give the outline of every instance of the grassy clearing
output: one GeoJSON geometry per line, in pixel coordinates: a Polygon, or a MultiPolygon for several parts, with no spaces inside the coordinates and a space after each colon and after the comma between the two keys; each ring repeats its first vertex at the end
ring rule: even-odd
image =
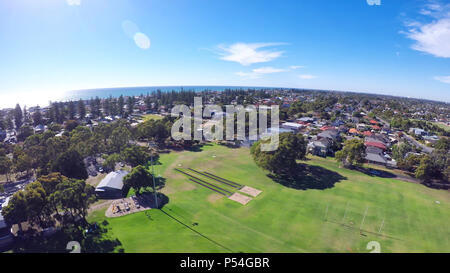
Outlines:
{"type": "Polygon", "coordinates": [[[447,125],[443,123],[439,122],[433,122],[434,124],[447,131],[450,131],[450,126],[447,125]]]}
{"type": "Polygon", "coordinates": [[[163,116],[155,114],[145,114],[147,115],[143,115],[143,120],[146,121],[151,119],[156,120],[164,119],[163,118],[163,116]]]}
{"type": "MultiPolygon", "coordinates": [[[[313,157],[305,163],[318,173],[308,178],[310,182],[327,180],[319,175],[334,173],[343,178],[332,187],[324,190],[311,189],[299,190],[281,185],[267,177],[267,173],[256,166],[246,148],[232,149],[221,146],[204,146],[201,152],[179,152],[160,155],[160,165],[155,165],[155,174],[166,178],[166,187],[161,191],[169,197],[169,203],[161,210],[150,210],[151,220],[144,212],[107,220],[110,236],[118,238],[126,252],[308,252],[366,252],[367,243],[374,240],[380,242],[382,252],[450,252],[448,223],[450,218],[450,192],[430,189],[420,185],[387,178],[372,177],[359,172],[340,168],[334,160],[313,157]],[[262,190],[261,194],[245,206],[229,200],[207,189],[189,181],[185,176],[173,170],[175,168],[193,168],[200,171],[207,171],[227,179],[262,190]],[[364,217],[364,222],[360,233],[361,222],[364,217]]],[[[105,218],[104,210],[100,210],[90,215],[90,220],[102,222],[105,218]]]]}

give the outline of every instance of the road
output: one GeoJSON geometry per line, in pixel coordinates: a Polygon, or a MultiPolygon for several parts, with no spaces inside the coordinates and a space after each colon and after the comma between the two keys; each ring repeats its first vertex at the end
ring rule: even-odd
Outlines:
{"type": "MultiPolygon", "coordinates": [[[[421,143],[416,140],[411,136],[403,132],[404,137],[412,144],[416,146],[417,147],[421,148],[423,152],[430,154],[431,153],[434,151],[434,148],[429,147],[421,143]]],[[[377,117],[382,123],[389,126],[389,123],[388,123],[382,119],[378,117],[377,117]]]]}
{"type": "Polygon", "coordinates": [[[424,145],[416,140],[411,136],[405,133],[403,133],[405,138],[411,143],[415,145],[416,147],[420,147],[422,150],[424,152],[429,154],[433,152],[434,150],[434,148],[429,147],[425,145],[424,145]]]}

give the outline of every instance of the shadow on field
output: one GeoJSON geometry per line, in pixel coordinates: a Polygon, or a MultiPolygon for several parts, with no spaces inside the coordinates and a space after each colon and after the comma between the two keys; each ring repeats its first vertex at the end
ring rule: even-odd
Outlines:
{"type": "Polygon", "coordinates": [[[123,252],[122,243],[116,238],[111,238],[108,234],[107,221],[105,220],[102,224],[92,223],[85,229],[81,227],[71,226],[66,227],[49,236],[45,236],[41,235],[37,236],[24,236],[20,238],[16,238],[13,246],[11,250],[15,253],[67,253],[71,251],[66,249],[67,245],[70,241],[74,241],[79,242],[81,253],[98,253],[123,252]]]}
{"type": "Polygon", "coordinates": [[[369,168],[357,168],[357,170],[365,174],[373,177],[390,178],[395,178],[398,176],[393,173],[386,171],[378,169],[376,169],[368,167],[369,168]]]}
{"type": "Polygon", "coordinates": [[[153,192],[152,191],[148,191],[148,192],[141,193],[141,195],[137,198],[142,198],[142,202],[144,202],[146,206],[147,206],[153,209],[157,208],[158,209],[162,209],[165,205],[169,203],[169,197],[163,193],[157,192],[157,202],[155,202],[155,197],[153,192]]]}
{"type": "Polygon", "coordinates": [[[278,174],[277,175],[269,174],[268,177],[280,184],[287,187],[296,189],[301,190],[314,189],[318,189],[322,190],[334,187],[334,184],[343,180],[348,179],[338,173],[324,168],[319,166],[314,166],[303,164],[297,164],[297,168],[293,173],[287,174],[282,175],[278,174]]]}

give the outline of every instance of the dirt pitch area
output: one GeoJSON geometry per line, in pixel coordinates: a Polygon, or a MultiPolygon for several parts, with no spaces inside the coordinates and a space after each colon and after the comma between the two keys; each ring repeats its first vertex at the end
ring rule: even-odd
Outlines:
{"type": "Polygon", "coordinates": [[[131,197],[127,198],[113,200],[108,208],[105,212],[105,217],[118,217],[138,212],[151,209],[150,205],[149,205],[148,201],[141,197],[131,197]]]}
{"type": "Polygon", "coordinates": [[[241,194],[239,193],[234,193],[234,194],[227,198],[229,198],[229,199],[237,202],[243,205],[245,205],[252,200],[252,198],[241,194]]]}
{"type": "Polygon", "coordinates": [[[239,190],[241,192],[251,196],[254,197],[258,196],[262,191],[256,189],[248,186],[244,186],[243,188],[239,190]]]}

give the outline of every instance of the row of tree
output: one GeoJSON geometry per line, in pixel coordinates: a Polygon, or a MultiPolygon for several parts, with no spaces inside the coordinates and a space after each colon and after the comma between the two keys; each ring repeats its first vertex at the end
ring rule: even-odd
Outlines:
{"type": "MultiPolygon", "coordinates": [[[[32,226],[42,228],[54,226],[57,223],[64,225],[70,223],[81,223],[83,226],[87,224],[86,218],[89,206],[96,200],[93,187],[85,183],[84,181],[66,177],[59,173],[52,173],[39,177],[36,181],[27,185],[24,190],[19,191],[14,194],[6,207],[2,208],[2,213],[6,222],[11,225],[27,222],[32,226]]],[[[18,228],[21,229],[21,224],[18,228]]]]}

